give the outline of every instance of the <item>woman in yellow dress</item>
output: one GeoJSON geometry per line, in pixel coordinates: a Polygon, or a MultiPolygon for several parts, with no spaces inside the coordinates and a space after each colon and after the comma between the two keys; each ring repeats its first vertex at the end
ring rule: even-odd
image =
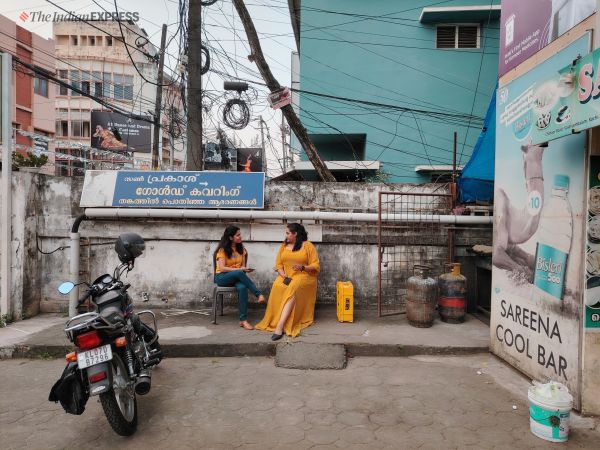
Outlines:
{"type": "Polygon", "coordinates": [[[313,324],[317,289],[317,277],[320,271],[320,264],[316,249],[312,243],[308,241],[307,233],[302,225],[295,223],[289,223],[285,233],[286,238],[280,247],[277,255],[275,269],[278,273],[269,296],[265,317],[254,327],[258,329],[273,332],[271,339],[275,341],[281,339],[284,333],[293,337],[297,336],[301,330],[313,324]]]}

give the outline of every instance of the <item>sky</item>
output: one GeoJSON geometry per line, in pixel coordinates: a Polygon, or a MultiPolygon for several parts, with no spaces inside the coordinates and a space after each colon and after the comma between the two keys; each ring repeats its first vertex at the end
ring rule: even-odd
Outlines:
{"type": "MultiPolygon", "coordinates": [[[[254,64],[247,59],[249,53],[246,35],[231,0],[218,0],[214,5],[203,7],[203,33],[211,54],[211,68],[244,79],[262,81],[254,64]]],[[[295,43],[286,0],[250,0],[246,3],[260,38],[263,51],[274,75],[282,85],[289,86],[291,82],[290,62],[295,43]]],[[[266,102],[266,88],[256,84],[252,85],[256,90],[249,89],[248,95],[251,99],[251,122],[244,130],[236,131],[223,126],[229,137],[235,137],[240,146],[249,146],[252,140],[260,137],[259,115],[266,121],[265,135],[269,172],[273,176],[280,172],[281,136],[279,129],[281,122],[281,113],[270,108],[266,102]]],[[[159,47],[162,23],[167,23],[167,42],[177,31],[179,20],[177,0],[116,0],[119,10],[125,12],[137,12],[139,16],[138,25],[146,31],[155,47],[159,47]]],[[[65,13],[45,0],[1,0],[0,13],[28,30],[46,38],[52,38],[52,22],[31,21],[31,13],[39,11],[44,14],[65,13]],[[25,11],[30,14],[28,20],[22,21],[19,16],[25,11]]],[[[203,84],[213,100],[208,116],[204,117],[206,133],[210,136],[215,135],[216,126],[222,123],[220,105],[234,94],[225,94],[223,90],[223,77],[210,71],[203,79],[203,84]]],[[[77,14],[115,10],[114,0],[51,0],[56,4],[77,14]]],[[[168,48],[165,64],[175,71],[179,39],[175,37],[168,48]]]]}

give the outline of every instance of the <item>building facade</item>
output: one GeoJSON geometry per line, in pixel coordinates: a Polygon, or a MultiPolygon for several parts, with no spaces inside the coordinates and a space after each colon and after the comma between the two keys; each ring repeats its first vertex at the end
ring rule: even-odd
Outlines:
{"type": "MultiPolygon", "coordinates": [[[[13,123],[16,151],[24,155],[37,149],[39,154],[46,154],[49,162],[41,169],[45,172],[54,172],[53,144],[51,140],[54,134],[55,108],[54,110],[55,92],[51,87],[48,79],[18,65],[14,65],[12,98],[13,104],[13,123]]],[[[0,52],[6,52],[26,63],[53,75],[55,71],[54,46],[54,41],[50,39],[45,39],[34,33],[30,32],[0,14],[0,52]]]]}
{"type": "MultiPolygon", "coordinates": [[[[292,86],[299,87],[301,92],[293,101],[322,158],[328,162],[337,178],[350,181],[371,180],[419,183],[446,179],[453,163],[453,133],[457,132],[457,163],[459,167],[468,161],[480,131],[497,80],[500,1],[482,2],[478,0],[454,0],[431,6],[415,0],[400,2],[385,0],[370,2],[354,0],[331,0],[325,5],[317,0],[288,0],[299,57],[299,71],[292,71],[292,86]]],[[[315,174],[303,151],[295,167],[306,179],[315,174]]],[[[291,146],[299,149],[299,143],[294,139],[291,146]]]]}
{"type": "MultiPolygon", "coordinates": [[[[99,21],[93,22],[65,21],[52,24],[56,53],[56,73],[60,79],[82,91],[130,113],[147,117],[151,124],[156,92],[156,83],[158,70],[157,53],[144,31],[133,22],[122,22],[120,29],[118,21],[99,21]]],[[[97,130],[92,130],[92,111],[111,111],[96,101],[64,86],[56,86],[56,137],[60,144],[57,152],[72,157],[60,161],[61,165],[57,175],[82,175],[86,168],[143,168],[149,165],[151,141],[147,142],[142,152],[100,150],[92,145],[97,130]]]]}

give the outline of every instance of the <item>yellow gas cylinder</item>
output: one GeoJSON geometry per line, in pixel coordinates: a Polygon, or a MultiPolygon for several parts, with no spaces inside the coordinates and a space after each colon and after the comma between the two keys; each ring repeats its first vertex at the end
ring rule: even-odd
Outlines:
{"type": "Polygon", "coordinates": [[[338,281],[336,284],[337,312],[337,317],[339,322],[353,322],[353,305],[354,299],[352,282],[348,281],[338,281]]]}

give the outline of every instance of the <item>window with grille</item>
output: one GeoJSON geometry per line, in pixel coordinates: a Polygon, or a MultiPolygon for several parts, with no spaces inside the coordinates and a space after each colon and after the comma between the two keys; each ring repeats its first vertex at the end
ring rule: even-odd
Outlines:
{"type": "Polygon", "coordinates": [[[92,81],[94,88],[94,95],[98,97],[102,97],[103,95],[102,73],[100,72],[96,71],[92,72],[92,81]]]}
{"type": "Polygon", "coordinates": [[[436,29],[436,48],[441,49],[460,49],[479,48],[479,25],[439,25],[436,29]]]}
{"type": "Polygon", "coordinates": [[[113,74],[113,85],[114,94],[113,98],[123,100],[133,100],[133,76],[127,75],[113,74]]]}
{"type": "MultiPolygon", "coordinates": [[[[66,96],[68,95],[68,89],[66,86],[62,85],[57,85],[57,95],[66,96]]],[[[59,77],[63,82],[68,83],[69,83],[68,74],[68,70],[59,70],[58,73],[59,73],[59,77]]]]}
{"type": "MultiPolygon", "coordinates": [[[[71,70],[69,71],[70,79],[70,84],[77,89],[81,89],[81,79],[80,72],[76,70],[71,70]]],[[[80,96],[81,94],[75,90],[71,90],[70,95],[73,96],[80,96]]]]}
{"type": "Polygon", "coordinates": [[[34,93],[46,97],[48,97],[48,80],[45,78],[36,75],[34,78],[34,93]]]}

